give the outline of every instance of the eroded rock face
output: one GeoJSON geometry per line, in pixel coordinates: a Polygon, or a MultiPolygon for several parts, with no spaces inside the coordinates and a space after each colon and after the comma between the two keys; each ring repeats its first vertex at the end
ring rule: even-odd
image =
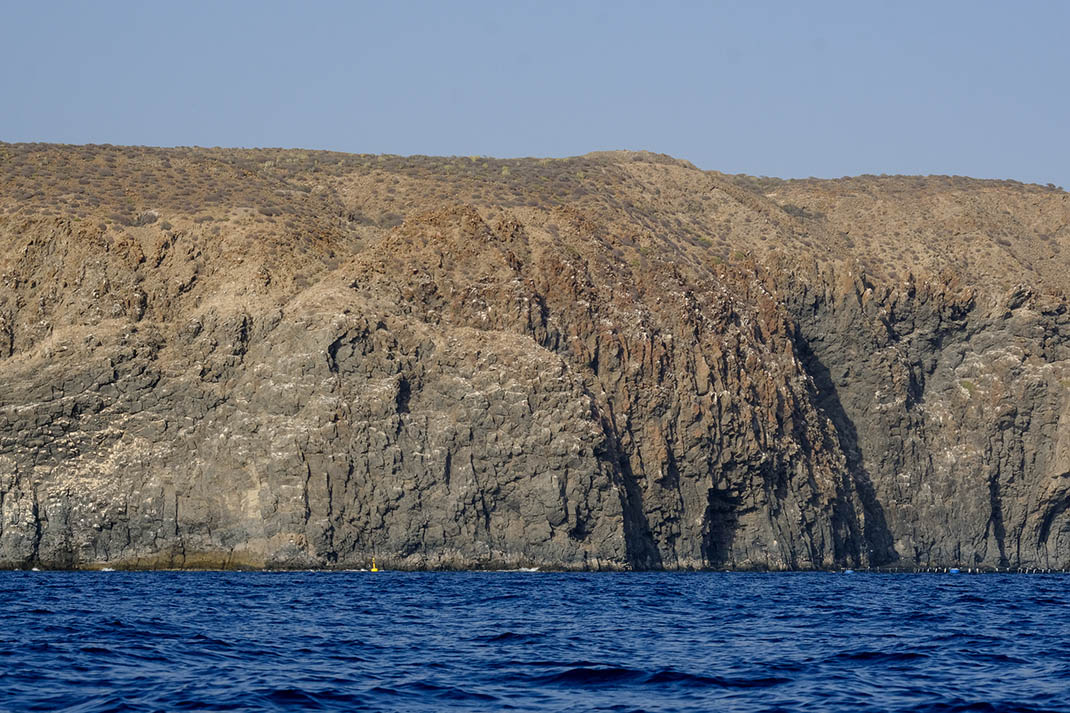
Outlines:
{"type": "MultiPolygon", "coordinates": [[[[146,223],[119,234],[63,219],[0,218],[5,255],[0,293],[0,567],[358,567],[459,568],[817,568],[879,566],[1070,567],[1070,401],[1067,396],[1070,323],[1065,298],[1044,286],[976,284],[952,274],[877,280],[842,258],[805,268],[797,260],[705,260],[701,247],[567,205],[544,211],[494,211],[464,205],[412,212],[401,226],[351,244],[338,237],[296,238],[292,255],[256,248],[251,238],[146,223]]],[[[738,203],[768,221],[769,207],[748,194],[738,203]]]]}
{"type": "Polygon", "coordinates": [[[873,501],[881,510],[880,558],[890,563],[1007,567],[1066,567],[1070,478],[1066,452],[1067,406],[1065,374],[1070,323],[1064,300],[1036,297],[1020,287],[1000,295],[978,295],[974,289],[955,284],[878,290],[857,280],[845,293],[819,293],[796,282],[787,301],[797,315],[806,366],[820,395],[818,405],[836,427],[848,464],[857,479],[871,484],[873,501]]]}

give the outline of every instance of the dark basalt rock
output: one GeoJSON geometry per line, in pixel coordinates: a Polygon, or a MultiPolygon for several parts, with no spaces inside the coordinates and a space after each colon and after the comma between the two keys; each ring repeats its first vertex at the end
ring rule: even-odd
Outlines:
{"type": "MultiPolygon", "coordinates": [[[[325,268],[294,257],[288,294],[273,293],[283,279],[198,232],[167,231],[155,246],[62,221],[1,219],[8,259],[0,305],[0,567],[364,567],[372,558],[389,568],[788,569],[883,567],[1064,568],[1070,565],[1070,427],[1065,370],[1070,334],[1065,299],[1024,286],[980,289],[953,279],[877,280],[841,262],[809,267],[766,261],[716,264],[664,242],[656,259],[645,245],[573,209],[556,209],[554,222],[457,207],[415,213],[375,244],[325,268]]],[[[135,229],[161,231],[154,218],[135,229]]]]}

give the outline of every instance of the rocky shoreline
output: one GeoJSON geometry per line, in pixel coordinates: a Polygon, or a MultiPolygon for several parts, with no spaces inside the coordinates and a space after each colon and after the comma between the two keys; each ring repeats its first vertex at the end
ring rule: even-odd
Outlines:
{"type": "Polygon", "coordinates": [[[1070,568],[1070,330],[1062,246],[1070,247],[1070,202],[1065,192],[999,182],[901,178],[769,183],[705,172],[668,157],[613,152],[556,163],[387,159],[306,152],[241,152],[0,145],[4,185],[0,240],[0,568],[339,569],[367,567],[373,554],[389,569],[732,570],[1061,570],[1070,568]],[[55,181],[30,190],[50,160],[64,178],[86,175],[87,209],[55,181]],[[128,162],[133,168],[114,197],[101,186],[128,162]]]}

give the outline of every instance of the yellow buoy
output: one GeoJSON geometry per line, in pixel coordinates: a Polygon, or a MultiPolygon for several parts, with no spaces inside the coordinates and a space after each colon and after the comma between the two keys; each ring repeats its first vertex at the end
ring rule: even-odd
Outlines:
{"type": "Polygon", "coordinates": [[[373,572],[378,572],[379,570],[376,565],[376,562],[374,557],[373,556],[372,565],[370,571],[373,572]]]}

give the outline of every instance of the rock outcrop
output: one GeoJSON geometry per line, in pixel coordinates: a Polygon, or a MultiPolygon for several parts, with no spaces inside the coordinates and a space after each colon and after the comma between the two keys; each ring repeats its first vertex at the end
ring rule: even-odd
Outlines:
{"type": "Polygon", "coordinates": [[[362,157],[310,152],[133,149],[0,145],[0,567],[339,567],[460,568],[630,569],[904,567],[1070,567],[1070,335],[1061,247],[1070,243],[1070,201],[1063,191],[1000,182],[896,178],[779,182],[705,172],[665,156],[613,153],[554,162],[362,157]]]}

